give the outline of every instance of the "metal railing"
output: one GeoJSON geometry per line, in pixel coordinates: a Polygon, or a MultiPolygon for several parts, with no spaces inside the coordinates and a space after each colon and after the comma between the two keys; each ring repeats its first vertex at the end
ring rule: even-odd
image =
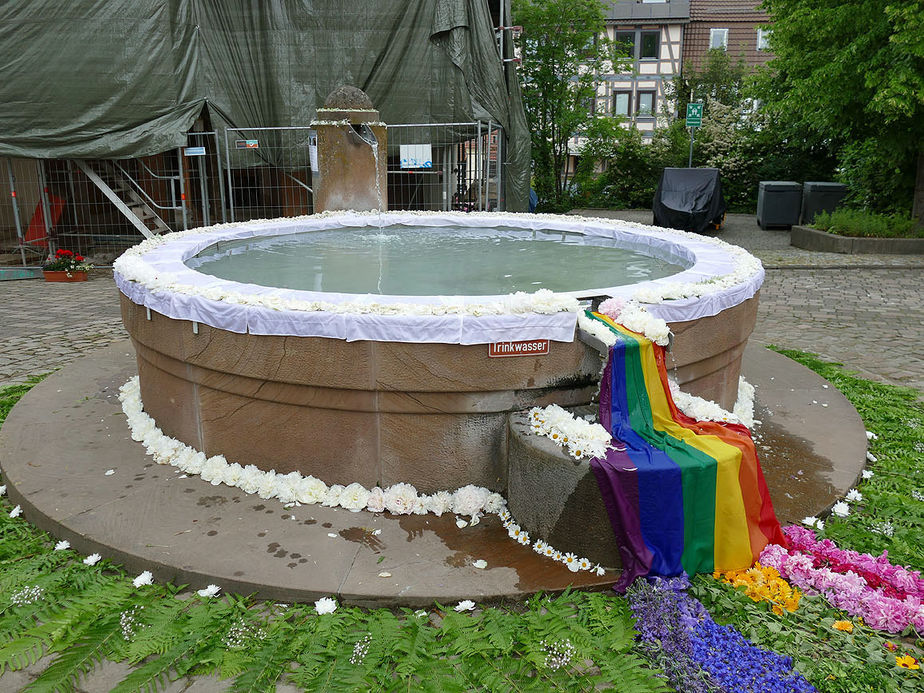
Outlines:
{"type": "MultiPolygon", "coordinates": [[[[312,127],[278,127],[228,128],[224,131],[188,132],[187,146],[142,158],[118,160],[65,160],[5,158],[0,163],[0,265],[36,266],[59,246],[76,251],[98,264],[108,264],[128,247],[153,234],[223,222],[311,214],[313,210],[313,168],[317,169],[316,141],[312,127]]],[[[498,210],[502,202],[502,168],[498,165],[503,132],[496,123],[477,121],[461,123],[387,125],[387,208],[394,210],[498,210]]]]}

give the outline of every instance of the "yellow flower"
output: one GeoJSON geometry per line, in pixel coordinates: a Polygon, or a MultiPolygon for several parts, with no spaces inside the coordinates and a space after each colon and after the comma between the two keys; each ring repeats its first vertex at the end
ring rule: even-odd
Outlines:
{"type": "Polygon", "coordinates": [[[897,666],[908,669],[919,669],[920,667],[915,658],[907,654],[901,657],[896,656],[896,662],[897,666]]]}
{"type": "Polygon", "coordinates": [[[853,632],[854,628],[853,624],[849,621],[844,620],[834,621],[833,626],[835,629],[849,633],[853,632]]]}

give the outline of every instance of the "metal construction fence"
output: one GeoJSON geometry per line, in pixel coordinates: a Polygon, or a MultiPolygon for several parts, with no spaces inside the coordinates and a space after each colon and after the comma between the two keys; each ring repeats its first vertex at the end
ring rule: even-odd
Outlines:
{"type": "MultiPolygon", "coordinates": [[[[187,146],[143,158],[114,160],[40,159],[5,158],[0,163],[0,265],[37,266],[58,247],[72,249],[99,265],[108,264],[126,248],[156,234],[224,222],[303,215],[313,213],[313,178],[318,170],[315,131],[309,127],[253,127],[187,133],[187,146]]],[[[503,131],[496,123],[475,121],[467,123],[388,125],[388,208],[392,210],[470,211],[498,209],[503,196],[503,131]]]]}

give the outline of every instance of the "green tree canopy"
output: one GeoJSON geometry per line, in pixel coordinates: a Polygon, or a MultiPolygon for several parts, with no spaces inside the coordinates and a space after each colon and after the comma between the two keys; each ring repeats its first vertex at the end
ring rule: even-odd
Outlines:
{"type": "Polygon", "coordinates": [[[597,75],[614,71],[612,45],[605,37],[605,19],[603,5],[600,0],[515,0],[513,7],[514,22],[524,27],[520,43],[522,61],[520,70],[524,105],[532,136],[533,166],[533,181],[541,202],[545,208],[557,208],[566,205],[569,174],[567,170],[568,140],[585,126],[592,117],[597,75]]]}
{"type": "MultiPolygon", "coordinates": [[[[888,189],[878,190],[878,196],[899,193],[907,210],[914,189],[914,214],[920,219],[924,210],[924,3],[919,0],[765,0],[764,5],[772,19],[771,48],[776,57],[769,63],[770,74],[761,93],[771,118],[793,121],[829,140],[840,156],[847,178],[865,168],[868,182],[878,177],[888,189]]],[[[871,206],[883,207],[882,200],[865,200],[871,206]]]]}

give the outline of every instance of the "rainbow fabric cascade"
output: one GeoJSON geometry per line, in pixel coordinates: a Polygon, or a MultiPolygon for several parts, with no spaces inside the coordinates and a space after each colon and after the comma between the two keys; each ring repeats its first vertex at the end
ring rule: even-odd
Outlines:
{"type": "Polygon", "coordinates": [[[663,349],[601,314],[588,311],[587,316],[603,323],[616,335],[601,381],[599,420],[612,434],[616,448],[602,458],[591,460],[619,547],[624,571],[615,588],[621,591],[640,575],[668,576],[750,568],[767,543],[787,544],[777,520],[748,428],[737,424],[695,421],[678,410],[669,392],[663,349]]]}

